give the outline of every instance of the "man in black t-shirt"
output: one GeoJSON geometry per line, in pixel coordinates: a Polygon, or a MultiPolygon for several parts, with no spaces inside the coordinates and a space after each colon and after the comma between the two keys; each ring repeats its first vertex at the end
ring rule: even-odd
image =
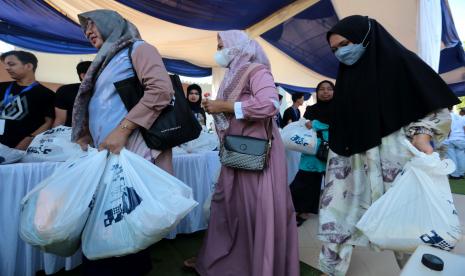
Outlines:
{"type": "Polygon", "coordinates": [[[23,51],[10,51],[1,55],[0,59],[4,64],[6,70],[10,76],[15,81],[0,83],[0,143],[13,148],[24,150],[29,146],[35,136],[50,128],[52,124],[54,115],[53,104],[54,106],[54,94],[52,91],[38,83],[35,78],[35,71],[37,67],[37,58],[31,53],[23,51]]]}
{"type": "Polygon", "coordinates": [[[285,110],[284,114],[283,115],[283,119],[282,124],[283,122],[282,128],[283,128],[288,124],[292,122],[298,121],[301,117],[301,116],[299,108],[304,102],[304,94],[302,93],[293,93],[292,96],[293,105],[285,110]]]}
{"type": "MultiPolygon", "coordinates": [[[[71,127],[72,119],[72,113],[75,99],[77,95],[80,85],[80,83],[70,84],[61,86],[57,91],[55,97],[55,120],[52,127],[63,125],[71,127]]],[[[80,81],[82,81],[92,61],[83,61],[78,64],[76,68],[80,81]]]]}

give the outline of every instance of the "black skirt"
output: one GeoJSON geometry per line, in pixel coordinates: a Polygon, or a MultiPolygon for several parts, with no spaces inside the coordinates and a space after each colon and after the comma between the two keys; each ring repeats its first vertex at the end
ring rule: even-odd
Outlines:
{"type": "Polygon", "coordinates": [[[151,271],[152,267],[150,252],[150,247],[146,249],[137,253],[121,257],[115,257],[103,259],[92,261],[83,256],[83,262],[81,270],[81,275],[90,276],[111,276],[115,275],[128,276],[140,276],[148,274],[151,271]]]}
{"type": "Polygon", "coordinates": [[[318,214],[319,208],[319,203],[321,187],[321,183],[323,175],[323,173],[317,172],[311,172],[299,170],[295,178],[290,186],[291,193],[294,206],[297,213],[309,213],[318,214]]]}

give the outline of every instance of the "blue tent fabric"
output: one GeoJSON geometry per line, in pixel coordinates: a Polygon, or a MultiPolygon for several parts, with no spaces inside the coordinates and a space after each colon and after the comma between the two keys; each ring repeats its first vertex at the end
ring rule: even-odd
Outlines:
{"type": "Polygon", "coordinates": [[[43,35],[37,35],[29,33],[29,31],[8,24],[4,22],[0,22],[0,40],[4,41],[10,44],[19,46],[20,47],[38,51],[55,53],[62,54],[71,54],[80,53],[91,54],[96,52],[96,48],[90,48],[84,47],[80,44],[70,43],[62,40],[55,37],[50,37],[43,35]]]}
{"type": "Polygon", "coordinates": [[[445,46],[447,48],[456,46],[460,41],[458,34],[456,30],[452,15],[447,0],[441,0],[442,25],[442,34],[441,39],[445,46]]]}
{"type": "MultiPolygon", "coordinates": [[[[43,1],[25,1],[3,0],[0,5],[0,40],[20,47],[43,52],[62,54],[92,54],[98,52],[87,40],[79,26],[43,1]]],[[[195,77],[211,76],[211,68],[203,68],[184,61],[169,59],[163,59],[164,63],[168,71],[181,75],[195,77]]]]}
{"type": "Polygon", "coordinates": [[[337,74],[338,62],[327,43],[326,38],[327,31],[338,22],[338,18],[330,0],[322,0],[314,5],[274,28],[263,34],[262,38],[288,55],[300,63],[316,72],[328,77],[335,78],[337,74]]]}
{"type": "Polygon", "coordinates": [[[281,83],[276,83],[276,85],[282,88],[287,92],[291,94],[302,93],[304,94],[304,100],[308,100],[313,92],[315,92],[315,88],[311,88],[295,86],[281,83]]]}
{"type": "Polygon", "coordinates": [[[465,52],[461,43],[459,43],[454,47],[450,48],[446,48],[441,51],[440,59],[439,72],[440,74],[448,72],[463,66],[465,66],[465,52]]]}
{"type": "Polygon", "coordinates": [[[458,83],[450,84],[449,86],[454,93],[458,96],[465,96],[465,82],[460,82],[458,83]]]}
{"type": "Polygon", "coordinates": [[[295,1],[293,0],[267,0],[265,4],[263,0],[116,0],[119,2],[137,10],[163,20],[185,26],[195,28],[209,30],[245,29],[267,17],[269,15],[295,1]]]}
{"type": "Polygon", "coordinates": [[[79,26],[43,1],[13,0],[2,0],[0,3],[0,18],[1,22],[0,31],[0,39],[12,44],[29,49],[46,52],[64,54],[82,54],[95,53],[96,51],[87,40],[79,26]]]}
{"type": "MultiPolygon", "coordinates": [[[[63,54],[87,54],[97,52],[87,40],[78,25],[43,0],[1,0],[0,5],[0,39],[9,43],[28,49],[45,52],[63,54]]],[[[261,0],[159,0],[155,1],[143,0],[118,0],[119,2],[161,19],[186,26],[211,30],[238,29],[244,29],[258,22],[274,12],[293,2],[293,0],[269,0],[265,6],[261,0]]],[[[330,0],[320,0],[319,2],[262,35],[264,39],[306,67],[325,76],[335,78],[337,70],[338,63],[328,46],[325,37],[326,33],[338,20],[337,16],[330,0]]],[[[448,5],[446,0],[441,0],[442,8],[442,40],[448,47],[441,52],[440,71],[442,73],[450,71],[465,65],[465,54],[461,46],[448,5]]],[[[164,59],[165,64],[169,71],[173,73],[188,76],[198,77],[211,75],[211,69],[197,66],[184,61],[164,59]]]]}
{"type": "Polygon", "coordinates": [[[212,75],[212,68],[200,67],[185,61],[172,59],[163,58],[163,61],[167,70],[169,72],[184,76],[191,77],[206,77],[212,75]]]}
{"type": "MultiPolygon", "coordinates": [[[[0,18],[3,22],[0,28],[0,39],[12,44],[29,49],[46,52],[64,54],[87,54],[97,52],[86,39],[79,26],[66,17],[42,0],[29,1],[23,0],[5,0],[0,2],[0,18]]],[[[293,2],[292,0],[269,0],[265,6],[260,0],[207,0],[194,0],[186,1],[178,0],[156,1],[140,0],[136,1],[120,0],[121,3],[162,19],[191,27],[215,30],[232,29],[243,29],[263,19],[270,14],[293,2]]],[[[297,28],[302,20],[316,25],[301,25],[298,31],[305,34],[306,39],[302,41],[295,31],[289,38],[289,28],[284,28],[280,26],[269,32],[268,37],[276,37],[277,31],[284,36],[275,42],[269,41],[276,46],[304,65],[324,75],[335,77],[337,62],[324,41],[320,41],[324,33],[338,20],[329,0],[322,0],[311,8],[283,24],[292,28],[294,24],[297,28]],[[315,30],[305,31],[304,27],[311,27],[315,30]]],[[[171,72],[179,74],[204,76],[211,70],[198,67],[188,63],[166,61],[171,67],[171,72]]]]}
{"type": "Polygon", "coordinates": [[[461,43],[457,32],[455,26],[448,2],[445,0],[441,0],[442,22],[442,34],[441,39],[446,48],[441,51],[439,69],[439,73],[444,73],[465,66],[465,52],[461,43]]]}

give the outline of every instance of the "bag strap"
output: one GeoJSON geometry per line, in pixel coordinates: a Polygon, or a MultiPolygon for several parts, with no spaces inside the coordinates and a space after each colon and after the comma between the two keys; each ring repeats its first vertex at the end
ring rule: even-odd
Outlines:
{"type": "Polygon", "coordinates": [[[234,77],[230,84],[226,87],[225,86],[225,91],[231,91],[228,96],[224,98],[224,100],[229,101],[235,102],[240,95],[241,95],[243,91],[238,91],[238,88],[239,84],[243,84],[243,83],[248,85],[250,81],[250,77],[255,74],[255,72],[262,68],[266,67],[265,66],[261,64],[255,63],[249,63],[251,64],[244,65],[244,67],[239,69],[239,72],[243,72],[242,74],[234,76],[234,77]]]}
{"type": "Polygon", "coordinates": [[[136,78],[138,79],[136,80],[139,80],[137,74],[137,73],[134,68],[132,57],[133,48],[134,42],[130,44],[128,48],[128,56],[131,66],[132,69],[136,78]]]}
{"type": "MultiPolygon", "coordinates": [[[[139,79],[136,71],[133,64],[132,55],[134,42],[128,46],[128,56],[131,66],[132,70],[137,81],[142,88],[142,84],[139,79]]],[[[170,78],[171,83],[173,87],[174,92],[176,93],[176,89],[182,88],[182,84],[178,75],[174,74],[168,74],[170,78]]],[[[172,100],[176,97],[172,96],[174,97],[172,100]]]]}
{"type": "Polygon", "coordinates": [[[274,118],[270,118],[269,117],[268,122],[269,120],[268,125],[266,129],[267,135],[267,139],[269,142],[271,146],[271,140],[273,139],[272,134],[273,122],[274,118]]]}
{"type": "MultiPolygon", "coordinates": [[[[247,78],[247,83],[250,83],[250,78],[259,70],[265,67],[265,65],[257,63],[251,63],[248,67],[245,72],[241,78],[241,81],[245,79],[242,78],[247,78]]],[[[273,138],[272,135],[272,130],[274,118],[272,117],[268,119],[268,123],[266,127],[267,139],[269,141],[269,145],[271,146],[271,142],[273,138]]],[[[235,98],[234,101],[241,95],[242,91],[239,92],[235,98]]],[[[225,136],[230,134],[229,133],[229,127],[225,132],[225,136]]],[[[253,90],[252,92],[252,96],[254,96],[253,90]]]]}
{"type": "Polygon", "coordinates": [[[324,139],[323,132],[324,131],[326,130],[318,130],[317,132],[316,130],[317,138],[320,138],[322,141],[327,142],[327,141],[328,140],[324,139]]]}

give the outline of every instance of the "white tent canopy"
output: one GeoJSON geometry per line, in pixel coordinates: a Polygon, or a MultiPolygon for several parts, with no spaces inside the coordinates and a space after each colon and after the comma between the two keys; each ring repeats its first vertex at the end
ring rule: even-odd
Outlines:
{"type": "MultiPolygon", "coordinates": [[[[78,23],[77,14],[96,9],[108,9],[115,10],[138,27],[143,39],[157,47],[163,57],[188,61],[196,65],[207,67],[216,67],[213,57],[216,50],[216,32],[186,27],[155,18],[112,0],[48,0],[48,2],[71,19],[78,23]]],[[[367,15],[377,20],[402,43],[411,50],[417,52],[417,26],[420,1],[437,1],[432,0],[334,0],[332,2],[339,18],[354,14],[360,14],[367,15]]],[[[262,45],[270,60],[275,81],[305,87],[315,87],[318,82],[326,78],[302,65],[264,40],[259,37],[255,39],[262,45]]],[[[91,60],[94,55],[62,55],[37,53],[39,59],[38,80],[57,83],[69,83],[78,81],[75,71],[75,65],[81,60],[91,60]]],[[[305,2],[309,5],[317,1],[309,0],[299,0],[298,2],[305,2]]],[[[265,22],[265,30],[269,23],[265,22]]]]}

